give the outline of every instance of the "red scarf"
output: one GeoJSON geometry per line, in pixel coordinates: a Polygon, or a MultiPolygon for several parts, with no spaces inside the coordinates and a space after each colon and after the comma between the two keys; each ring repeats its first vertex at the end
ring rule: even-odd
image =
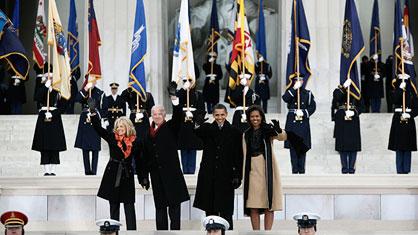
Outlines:
{"type": "Polygon", "coordinates": [[[127,158],[131,153],[133,142],[135,141],[136,137],[135,135],[129,136],[131,137],[121,136],[115,133],[115,139],[117,142],[118,147],[120,148],[123,153],[125,158],[127,158]],[[126,151],[124,151],[122,143],[122,141],[125,143],[126,147],[126,151]]]}
{"type": "Polygon", "coordinates": [[[166,121],[165,120],[156,128],[155,129],[155,124],[156,123],[152,122],[150,128],[150,132],[149,130],[151,138],[155,138],[156,135],[161,126],[163,126],[164,125],[166,121]]]}

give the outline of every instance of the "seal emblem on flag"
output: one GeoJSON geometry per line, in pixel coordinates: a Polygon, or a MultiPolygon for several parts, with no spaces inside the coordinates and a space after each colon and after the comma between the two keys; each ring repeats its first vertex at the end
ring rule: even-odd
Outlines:
{"type": "Polygon", "coordinates": [[[352,30],[352,25],[350,21],[346,20],[345,19],[343,30],[343,35],[342,48],[342,52],[345,58],[346,56],[347,60],[350,56],[350,54],[352,46],[353,39],[352,30]]]}

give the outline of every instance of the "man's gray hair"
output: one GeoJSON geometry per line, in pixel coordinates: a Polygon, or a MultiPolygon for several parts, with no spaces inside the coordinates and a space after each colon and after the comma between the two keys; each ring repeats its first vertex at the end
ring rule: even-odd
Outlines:
{"type": "Polygon", "coordinates": [[[163,105],[154,105],[151,109],[151,114],[157,111],[161,111],[164,117],[165,115],[166,117],[166,111],[163,105]]]}

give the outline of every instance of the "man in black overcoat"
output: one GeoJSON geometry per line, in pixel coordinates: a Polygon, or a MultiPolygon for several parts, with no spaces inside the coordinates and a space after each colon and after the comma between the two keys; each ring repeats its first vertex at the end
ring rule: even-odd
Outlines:
{"type": "Polygon", "coordinates": [[[202,158],[199,172],[197,182],[196,194],[193,206],[206,212],[206,216],[213,215],[218,215],[227,220],[230,225],[230,229],[233,230],[233,222],[232,217],[234,209],[234,198],[235,194],[234,190],[240,186],[242,177],[243,152],[242,145],[242,134],[239,129],[235,128],[226,120],[227,116],[227,110],[225,106],[221,104],[216,104],[214,108],[213,116],[215,121],[211,123],[203,123],[194,131],[202,140],[204,145],[202,158]]]}

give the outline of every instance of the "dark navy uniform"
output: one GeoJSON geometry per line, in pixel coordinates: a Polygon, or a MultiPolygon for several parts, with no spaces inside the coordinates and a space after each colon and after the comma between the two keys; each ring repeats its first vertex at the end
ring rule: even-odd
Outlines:
{"type": "MultiPolygon", "coordinates": [[[[237,128],[243,133],[250,127],[248,123],[249,120],[242,120],[242,115],[246,113],[243,109],[243,92],[244,86],[238,84],[234,90],[230,90],[229,93],[230,100],[228,100],[228,104],[229,102],[232,108],[233,106],[235,109],[232,122],[232,126],[236,127],[237,128]]],[[[252,105],[257,102],[257,97],[253,91],[252,89],[249,89],[245,97],[246,109],[252,105]]]]}
{"type": "Polygon", "coordinates": [[[386,72],[385,81],[385,89],[387,108],[387,112],[389,113],[393,112],[393,93],[392,80],[393,76],[392,72],[393,64],[393,56],[389,56],[386,61],[385,66],[385,74],[386,72]]]}
{"type": "MultiPolygon", "coordinates": [[[[110,124],[106,127],[109,132],[113,132],[115,120],[120,117],[126,115],[126,105],[125,101],[121,96],[116,94],[116,95],[110,94],[112,95],[106,96],[103,100],[103,107],[104,117],[109,123],[110,124]]],[[[118,91],[117,90],[120,84],[115,83],[111,83],[113,84],[110,84],[112,90],[118,91]]]]}
{"type": "Polygon", "coordinates": [[[340,86],[333,91],[332,112],[332,119],[335,123],[334,135],[335,141],[335,150],[339,152],[341,160],[343,174],[349,173],[351,174],[355,173],[355,167],[357,152],[361,150],[361,143],[360,124],[359,115],[361,114],[359,106],[361,102],[353,97],[350,97],[350,102],[349,104],[350,110],[354,112],[354,116],[346,119],[347,101],[347,93],[345,88],[340,86]]]}
{"type": "Polygon", "coordinates": [[[370,71],[370,65],[369,60],[367,56],[363,56],[362,59],[360,70],[361,76],[361,96],[363,100],[362,108],[362,112],[368,113],[370,110],[370,101],[369,94],[368,89],[369,91],[370,71]]]}
{"type": "Polygon", "coordinates": [[[68,102],[66,113],[67,114],[74,114],[74,110],[75,98],[76,97],[78,92],[78,88],[77,81],[80,79],[81,75],[80,69],[78,66],[73,72],[72,70],[70,83],[71,87],[71,96],[68,102]]]}
{"type": "Polygon", "coordinates": [[[11,111],[11,114],[22,114],[23,112],[23,104],[25,104],[27,100],[26,95],[25,84],[24,86],[25,81],[15,76],[14,76],[10,79],[10,83],[8,91],[8,96],[7,98],[9,102],[11,111]]]}
{"type": "Polygon", "coordinates": [[[211,63],[208,62],[203,65],[203,69],[208,77],[205,78],[205,82],[203,88],[203,93],[204,101],[206,102],[207,106],[207,110],[209,114],[211,114],[213,110],[213,106],[219,103],[219,82],[222,78],[222,76],[223,76],[221,67],[219,64],[213,63],[213,67],[211,71],[211,63]],[[212,79],[211,74],[215,75],[212,79]]]}
{"type": "MultiPolygon", "coordinates": [[[[34,97],[35,102],[37,99],[38,89],[42,87],[44,84],[46,80],[43,75],[49,71],[46,71],[44,72],[44,68],[45,68],[45,71],[47,68],[48,63],[44,63],[46,67],[43,68],[40,68],[36,62],[33,67],[34,70],[36,74],[35,84],[34,97]]],[[[42,104],[41,103],[37,101],[37,109],[39,110],[42,106],[42,104]]]]}
{"type": "MultiPolygon", "coordinates": [[[[304,114],[301,120],[296,120],[297,102],[297,89],[289,88],[282,97],[283,101],[287,103],[288,111],[285,128],[288,131],[294,132],[297,135],[303,138],[303,141],[309,150],[311,147],[311,136],[309,119],[311,115],[315,112],[316,108],[316,104],[312,92],[301,87],[300,90],[300,108],[304,114]]],[[[297,174],[297,173],[304,174],[305,172],[305,164],[306,154],[300,155],[302,156],[297,156],[296,151],[286,139],[285,144],[285,148],[290,149],[291,162],[292,168],[292,173],[297,174]]]]}
{"type": "Polygon", "coordinates": [[[151,117],[151,108],[155,105],[153,97],[151,93],[147,92],[147,97],[145,101],[144,101],[139,98],[138,109],[141,114],[142,118],[136,121],[137,105],[137,93],[133,89],[129,87],[122,92],[121,96],[126,103],[128,103],[128,106],[131,112],[129,117],[131,121],[132,121],[134,125],[136,130],[137,136],[144,136],[144,134],[148,133],[150,125],[149,120],[150,115],[151,117]]]}
{"type": "Polygon", "coordinates": [[[260,101],[262,102],[263,111],[267,114],[268,101],[270,98],[269,80],[271,79],[272,75],[272,70],[270,64],[265,61],[261,61],[263,62],[257,62],[255,66],[256,77],[255,84],[255,93],[260,97],[260,101]]]}
{"type": "Polygon", "coordinates": [[[417,151],[417,147],[416,128],[414,119],[418,114],[418,99],[415,93],[412,89],[410,85],[408,80],[406,80],[407,85],[405,93],[405,113],[409,114],[410,118],[404,121],[401,117],[403,112],[403,90],[399,88],[399,84],[396,86],[393,99],[394,105],[395,107],[390,132],[388,149],[396,152],[396,165],[398,174],[406,174],[410,173],[411,167],[411,151],[417,151]]]}
{"type": "Polygon", "coordinates": [[[385,76],[384,68],[384,64],[381,62],[377,62],[377,68],[373,59],[369,63],[369,71],[370,73],[368,77],[369,81],[368,82],[368,98],[370,99],[371,111],[371,112],[375,113],[379,113],[380,112],[381,102],[381,98],[385,97],[384,96],[384,93],[383,80],[385,76]],[[379,74],[380,78],[374,78],[375,74],[379,74]]]}
{"type": "MultiPolygon", "coordinates": [[[[80,102],[82,106],[82,112],[80,116],[77,134],[75,142],[75,147],[83,150],[83,159],[85,171],[85,175],[95,175],[97,171],[98,153],[101,149],[101,141],[100,137],[94,129],[90,119],[90,122],[87,120],[89,112],[89,108],[87,102],[89,95],[89,91],[80,90],[75,99],[75,101],[80,102]],[[90,168],[89,154],[90,150],[92,153],[92,164],[90,168]]],[[[98,111],[103,111],[101,110],[102,104],[102,100],[104,92],[95,86],[91,91],[91,96],[94,100],[98,111]]]]}

